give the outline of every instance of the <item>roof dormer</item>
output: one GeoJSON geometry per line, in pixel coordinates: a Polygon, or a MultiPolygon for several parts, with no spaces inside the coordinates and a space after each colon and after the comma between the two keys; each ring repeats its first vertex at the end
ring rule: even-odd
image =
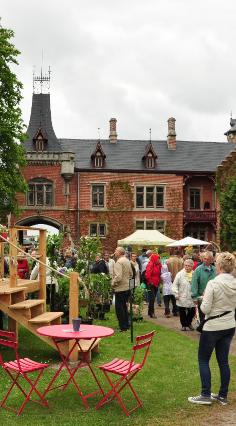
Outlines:
{"type": "Polygon", "coordinates": [[[104,166],[106,156],[102,148],[100,141],[99,140],[94,151],[91,156],[91,159],[95,168],[103,168],[104,166]]]}
{"type": "Polygon", "coordinates": [[[150,141],[146,148],[145,153],[142,159],[144,161],[146,169],[151,169],[155,168],[156,164],[157,155],[154,150],[153,146],[151,142],[150,141]]]}
{"type": "Polygon", "coordinates": [[[48,139],[47,139],[46,135],[41,128],[37,128],[39,129],[36,131],[34,138],[33,136],[33,140],[36,152],[37,151],[42,152],[46,150],[47,146],[48,139]]]}

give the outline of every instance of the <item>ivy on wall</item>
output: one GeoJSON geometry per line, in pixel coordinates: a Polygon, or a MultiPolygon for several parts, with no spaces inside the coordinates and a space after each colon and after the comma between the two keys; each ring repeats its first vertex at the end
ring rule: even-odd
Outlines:
{"type": "Polygon", "coordinates": [[[110,210],[131,210],[133,207],[133,192],[130,184],[126,181],[111,181],[109,184],[107,191],[107,208],[110,210]]]}
{"type": "Polygon", "coordinates": [[[218,179],[217,185],[217,189],[219,196],[220,203],[221,209],[221,236],[222,246],[227,249],[232,251],[236,249],[236,175],[229,177],[226,184],[226,180],[224,180],[225,185],[223,186],[218,179]]]}

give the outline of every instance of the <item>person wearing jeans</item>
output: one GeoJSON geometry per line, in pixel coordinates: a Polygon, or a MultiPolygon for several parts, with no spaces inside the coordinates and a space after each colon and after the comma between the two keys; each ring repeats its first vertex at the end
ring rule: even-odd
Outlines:
{"type": "Polygon", "coordinates": [[[154,310],[154,304],[157,292],[158,287],[160,283],[161,269],[161,265],[160,258],[158,254],[152,254],[146,268],[146,279],[149,292],[149,296],[148,315],[152,318],[156,318],[156,316],[154,310]]]}
{"type": "Polygon", "coordinates": [[[205,322],[202,333],[200,338],[198,355],[199,369],[201,381],[201,394],[193,397],[189,397],[188,401],[192,403],[210,405],[213,401],[217,401],[225,406],[228,402],[227,398],[230,379],[230,369],[228,360],[228,356],[231,342],[235,332],[235,320],[234,315],[236,304],[236,280],[231,274],[235,267],[235,257],[229,252],[219,253],[216,259],[216,270],[218,275],[207,283],[201,306],[201,310],[205,315],[205,322]],[[211,373],[209,365],[211,355],[215,348],[216,357],[220,372],[220,377],[221,383],[218,393],[211,393],[211,373]]]}
{"type": "Polygon", "coordinates": [[[209,332],[205,331],[201,334],[198,355],[199,366],[200,374],[202,385],[202,391],[201,395],[207,397],[211,397],[211,372],[209,366],[209,362],[213,351],[215,350],[217,361],[220,369],[221,375],[221,384],[219,392],[220,397],[227,400],[228,389],[230,378],[230,370],[228,360],[228,356],[231,342],[235,332],[235,327],[230,329],[209,332]]]}
{"type": "Polygon", "coordinates": [[[114,273],[112,281],[112,287],[115,293],[115,310],[119,325],[119,331],[123,332],[127,331],[129,327],[128,316],[127,304],[129,297],[130,293],[129,286],[129,280],[132,278],[133,274],[130,262],[125,255],[125,251],[123,247],[116,247],[115,254],[116,262],[114,266],[114,273]]]}

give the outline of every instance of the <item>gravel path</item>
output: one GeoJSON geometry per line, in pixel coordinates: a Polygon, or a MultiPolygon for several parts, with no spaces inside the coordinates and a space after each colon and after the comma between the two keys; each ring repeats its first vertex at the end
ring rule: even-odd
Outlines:
{"type": "MultiPolygon", "coordinates": [[[[199,339],[200,334],[196,331],[187,331],[185,332],[181,331],[181,328],[179,319],[180,318],[171,316],[171,318],[166,318],[164,315],[164,309],[163,307],[155,306],[155,312],[157,316],[157,318],[155,319],[151,319],[147,314],[147,305],[145,305],[143,315],[144,319],[154,323],[157,325],[160,325],[168,328],[177,332],[181,334],[187,335],[190,338],[198,341],[199,339]]],[[[236,335],[235,335],[231,344],[230,352],[231,354],[236,356],[236,335]]],[[[235,421],[235,426],[236,426],[236,419],[235,421]]]]}

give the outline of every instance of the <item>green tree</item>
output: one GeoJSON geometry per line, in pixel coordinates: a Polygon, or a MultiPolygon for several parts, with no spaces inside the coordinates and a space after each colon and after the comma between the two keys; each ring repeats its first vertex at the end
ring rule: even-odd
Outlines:
{"type": "Polygon", "coordinates": [[[227,183],[223,189],[222,187],[219,191],[221,210],[221,234],[222,246],[227,249],[232,251],[236,249],[236,176],[232,176],[227,182],[227,183]]]}
{"type": "Polygon", "coordinates": [[[25,152],[22,144],[24,139],[24,125],[21,116],[21,112],[19,104],[22,97],[21,93],[22,85],[18,80],[11,67],[18,64],[17,57],[20,53],[11,42],[11,39],[14,35],[13,31],[0,26],[0,221],[5,221],[7,213],[17,213],[18,209],[16,194],[26,190],[26,184],[21,173],[21,167],[25,165],[25,152]]]}

